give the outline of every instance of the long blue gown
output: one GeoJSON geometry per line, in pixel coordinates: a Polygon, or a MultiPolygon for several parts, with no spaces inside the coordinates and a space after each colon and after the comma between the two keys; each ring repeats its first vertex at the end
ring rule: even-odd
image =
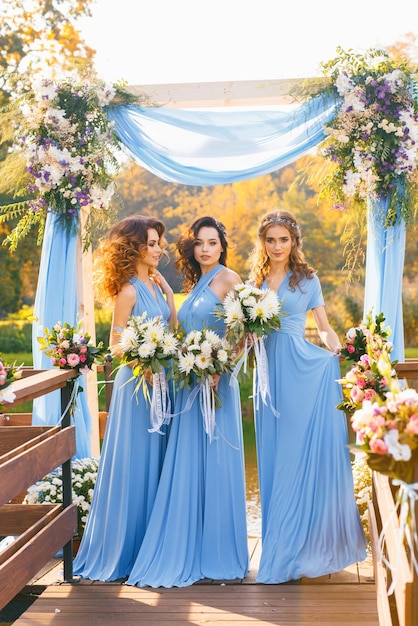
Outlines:
{"type": "MultiPolygon", "coordinates": [[[[239,392],[238,385],[229,386],[229,376],[224,374],[220,380],[218,390],[223,406],[216,411],[216,427],[212,444],[204,430],[202,415],[197,398],[189,411],[184,412],[190,390],[182,389],[177,393],[175,401],[175,416],[172,420],[168,445],[155,504],[138,558],[127,581],[129,585],[160,587],[186,586],[205,578],[220,580],[244,578],[248,570],[248,557],[242,427],[239,392]]],[[[219,300],[208,284],[222,267],[218,265],[201,278],[180,309],[178,316],[187,331],[209,327],[221,334],[225,331],[223,321],[216,319],[212,312],[219,300]]]]}
{"type": "MultiPolygon", "coordinates": [[[[167,436],[147,431],[151,428],[149,404],[145,400],[141,390],[134,396],[135,381],[130,380],[133,371],[127,366],[122,366],[116,374],[92,503],[80,547],[74,562],[74,573],[93,580],[109,581],[127,577],[130,573],[140,548],[151,512],[156,493],[166,447],[167,436]]],[[[131,315],[138,315],[146,311],[150,317],[160,315],[167,321],[171,312],[160,289],[156,288],[157,300],[153,297],[149,289],[136,278],[130,280],[136,290],[136,301],[131,315]]]]}
{"type": "Polygon", "coordinates": [[[269,366],[269,379],[272,404],[281,416],[275,416],[269,407],[260,401],[255,411],[257,453],[262,514],[262,552],[257,581],[263,583],[279,583],[306,577],[312,578],[341,570],[354,562],[364,560],[366,542],[355,500],[345,415],[335,407],[341,400],[339,359],[330,352],[307,341],[304,337],[306,314],[311,309],[324,304],[320,283],[317,276],[303,280],[293,293],[290,289],[288,273],[277,292],[285,315],[281,320],[281,329],[267,336],[265,342],[269,366]]]}

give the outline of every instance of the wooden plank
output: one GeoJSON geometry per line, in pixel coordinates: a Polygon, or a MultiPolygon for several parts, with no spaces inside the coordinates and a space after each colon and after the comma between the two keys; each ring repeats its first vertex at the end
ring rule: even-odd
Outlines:
{"type": "Polygon", "coordinates": [[[25,585],[56,552],[71,539],[77,526],[77,505],[70,505],[54,518],[7,560],[0,564],[0,608],[4,607],[25,585]]]}
{"type": "MultiPolygon", "coordinates": [[[[132,85],[125,87],[131,94],[142,96],[146,95],[148,102],[144,102],[144,106],[153,106],[157,105],[166,107],[175,108],[218,107],[274,105],[292,104],[296,99],[290,93],[301,82],[300,78],[283,79],[208,82],[143,85],[132,85]]],[[[318,78],[318,82],[322,79],[318,78]]]]}
{"type": "Polygon", "coordinates": [[[353,625],[378,626],[374,585],[293,586],[289,585],[232,585],[218,586],[194,585],[186,588],[160,589],[142,589],[118,584],[104,583],[85,584],[57,585],[48,588],[16,622],[14,626],[71,624],[108,625],[119,623],[135,625],[170,626],[201,624],[214,624],[221,626],[269,625],[273,624],[307,626],[315,624],[322,626],[353,625]]]}
{"type": "Polygon", "coordinates": [[[32,413],[6,413],[0,413],[0,427],[7,426],[31,426],[32,422],[32,413]]]}
{"type": "MultiPolygon", "coordinates": [[[[20,535],[26,531],[27,529],[40,520],[45,517],[46,513],[50,510],[58,508],[58,513],[62,505],[50,504],[6,504],[0,507],[0,536],[20,535]]],[[[0,560],[1,558],[3,553],[0,553],[0,560]]]]}
{"type": "Polygon", "coordinates": [[[59,429],[55,434],[44,441],[40,442],[0,465],[0,505],[8,503],[16,494],[22,492],[37,481],[44,477],[47,473],[72,457],[76,452],[75,426],[71,426],[64,429],[59,429]]]}
{"type": "Polygon", "coordinates": [[[8,403],[8,408],[14,407],[38,397],[61,388],[65,386],[68,380],[74,378],[77,374],[76,370],[57,369],[52,370],[33,370],[33,373],[29,376],[13,382],[13,391],[16,397],[13,403],[8,403]]]}
{"type": "Polygon", "coordinates": [[[369,502],[368,507],[369,532],[373,555],[374,555],[374,575],[376,586],[377,602],[377,606],[380,626],[392,626],[392,620],[388,596],[387,595],[387,583],[385,570],[378,557],[378,552],[377,548],[379,535],[377,522],[374,507],[372,502],[369,502]]]}
{"type": "MultiPolygon", "coordinates": [[[[10,526],[8,533],[4,532],[5,536],[16,536],[14,540],[5,550],[0,553],[0,563],[3,563],[19,550],[22,546],[61,512],[62,508],[62,504],[46,505],[21,505],[28,509],[36,508],[37,514],[33,517],[29,512],[26,524],[19,519],[13,520],[9,520],[10,526]],[[44,509],[38,513],[38,508],[44,509]],[[13,527],[13,521],[17,522],[13,527]]],[[[12,508],[14,505],[4,505],[12,508]]]]}
{"type": "Polygon", "coordinates": [[[9,459],[14,457],[41,441],[53,435],[61,429],[60,427],[42,426],[10,426],[6,427],[0,427],[0,465],[9,459]]]}

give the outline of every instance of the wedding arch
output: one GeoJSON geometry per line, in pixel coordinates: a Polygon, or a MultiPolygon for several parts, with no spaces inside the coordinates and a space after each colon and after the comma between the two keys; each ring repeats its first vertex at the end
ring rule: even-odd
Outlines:
{"type": "MultiPolygon", "coordinates": [[[[251,81],[235,84],[221,83],[174,86],[154,86],[140,88],[150,98],[151,106],[104,101],[103,109],[126,153],[141,166],[165,180],[181,184],[202,186],[229,183],[267,174],[296,160],[326,140],[331,132],[343,134],[342,128],[335,129],[335,122],[342,107],[347,115],[358,106],[368,107],[358,93],[359,85],[370,86],[366,80],[349,83],[350,74],[342,72],[338,89],[327,88],[297,104],[290,95],[296,81],[251,81]]],[[[408,172],[416,169],[416,149],[410,148],[407,156],[399,154],[399,161],[409,161],[403,170],[392,174],[399,183],[395,188],[380,186],[369,170],[362,179],[362,172],[351,172],[351,185],[367,182],[366,190],[359,188],[367,207],[368,227],[364,311],[384,312],[394,346],[394,359],[404,361],[402,302],[402,280],[406,229],[405,198],[408,172]]],[[[41,370],[52,366],[37,346],[40,327],[52,327],[59,319],[73,323],[80,314],[90,326],[90,334],[94,337],[94,308],[86,252],[82,255],[78,228],[88,216],[90,199],[78,206],[76,199],[71,206],[75,208],[75,229],[63,228],[62,209],[47,210],[40,269],[35,305],[35,322],[33,328],[34,367],[41,370]]],[[[97,426],[93,422],[84,394],[80,394],[75,416],[77,428],[77,457],[90,456],[92,442],[97,453],[97,426]]],[[[404,83],[397,71],[386,68],[372,89],[383,89],[382,103],[395,91],[405,94],[404,83]]],[[[33,423],[55,424],[60,413],[57,401],[46,396],[43,406],[34,405],[33,423]]],[[[417,122],[410,109],[402,112],[405,127],[409,125],[409,139],[418,140],[417,122]]],[[[106,203],[110,196],[108,179],[98,202],[106,203]]],[[[369,157],[363,148],[357,159],[366,162],[369,157]]],[[[139,88],[128,88],[128,92],[134,96],[139,88]]],[[[393,112],[387,105],[387,117],[393,112]]]]}

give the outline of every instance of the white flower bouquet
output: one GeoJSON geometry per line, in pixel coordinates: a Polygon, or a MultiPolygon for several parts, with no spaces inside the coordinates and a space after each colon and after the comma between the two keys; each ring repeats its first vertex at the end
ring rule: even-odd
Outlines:
{"type": "MultiPolygon", "coordinates": [[[[95,458],[86,458],[84,459],[77,459],[72,461],[72,497],[73,501],[77,506],[78,521],[77,526],[77,536],[81,538],[83,534],[88,514],[90,510],[93,494],[98,472],[99,460],[95,458]]],[[[62,469],[60,467],[45,476],[42,480],[38,481],[28,489],[27,493],[24,499],[24,504],[47,504],[62,503],[63,499],[62,492],[62,469]]]]}
{"type": "Polygon", "coordinates": [[[214,385],[216,376],[232,372],[235,361],[235,354],[229,342],[210,329],[205,328],[201,330],[193,330],[183,336],[173,361],[174,378],[178,389],[194,386],[194,390],[190,397],[190,405],[199,393],[204,422],[206,432],[212,442],[215,424],[215,409],[223,406],[214,385]]]}
{"type": "Polygon", "coordinates": [[[151,405],[150,420],[151,418],[151,432],[160,432],[162,424],[167,423],[170,417],[170,399],[165,368],[170,367],[170,361],[177,351],[177,340],[176,335],[168,330],[160,315],[150,319],[145,312],[140,315],[130,317],[126,327],[121,331],[119,345],[123,353],[121,364],[129,364],[132,368],[132,377],[137,380],[135,388],[136,393],[141,386],[146,399],[151,405]],[[150,396],[149,387],[147,383],[149,373],[151,374],[152,384],[152,395],[150,396]]]}
{"type": "MultiPolygon", "coordinates": [[[[264,343],[264,337],[274,331],[280,329],[282,316],[281,305],[276,293],[270,289],[261,289],[245,283],[235,286],[226,296],[221,306],[216,308],[215,313],[218,317],[224,320],[226,325],[226,338],[234,345],[243,344],[244,353],[234,369],[233,377],[237,377],[242,365],[246,373],[247,361],[251,367],[255,366],[257,370],[257,384],[255,392],[257,400],[260,396],[265,405],[270,394],[268,376],[268,361],[264,343]]],[[[275,408],[271,406],[272,411],[276,414],[275,408]]]]}

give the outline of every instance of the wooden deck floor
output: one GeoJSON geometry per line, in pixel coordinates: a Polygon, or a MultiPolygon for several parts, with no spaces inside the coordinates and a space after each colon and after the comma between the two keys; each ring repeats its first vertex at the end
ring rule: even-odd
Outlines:
{"type": "Polygon", "coordinates": [[[338,573],[314,579],[302,579],[301,584],[269,585],[256,584],[255,579],[259,563],[260,543],[259,538],[249,538],[251,565],[249,574],[243,581],[225,582],[206,580],[185,588],[161,589],[142,589],[117,583],[104,583],[82,580],[66,584],[62,578],[62,561],[51,562],[27,587],[47,587],[24,614],[14,622],[14,626],[93,626],[98,625],[145,626],[171,626],[202,625],[229,626],[264,626],[275,624],[282,626],[345,626],[379,626],[371,557],[338,573]]]}

